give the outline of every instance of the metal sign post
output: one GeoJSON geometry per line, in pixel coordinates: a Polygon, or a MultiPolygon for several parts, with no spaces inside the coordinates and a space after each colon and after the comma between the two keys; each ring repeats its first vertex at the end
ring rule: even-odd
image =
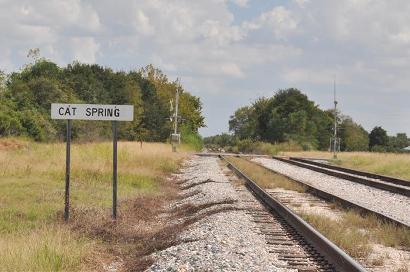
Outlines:
{"type": "Polygon", "coordinates": [[[113,139],[113,194],[112,217],[115,221],[117,217],[117,171],[117,157],[118,152],[117,147],[118,130],[117,125],[118,121],[132,121],[134,117],[134,105],[107,105],[85,104],[53,104],[51,106],[51,119],[60,119],[67,120],[66,159],[65,193],[65,199],[64,220],[68,221],[69,217],[70,203],[70,178],[71,132],[72,120],[101,120],[112,121],[113,139]]]}
{"type": "Polygon", "coordinates": [[[112,123],[113,135],[113,200],[112,215],[113,219],[116,219],[117,215],[117,121],[113,121],[112,123]]]}
{"type": "Polygon", "coordinates": [[[70,157],[71,151],[70,153],[71,145],[71,122],[73,122],[69,119],[67,120],[66,133],[66,166],[65,187],[65,199],[64,220],[68,222],[69,216],[69,209],[70,203],[69,199],[70,193],[70,157]]]}

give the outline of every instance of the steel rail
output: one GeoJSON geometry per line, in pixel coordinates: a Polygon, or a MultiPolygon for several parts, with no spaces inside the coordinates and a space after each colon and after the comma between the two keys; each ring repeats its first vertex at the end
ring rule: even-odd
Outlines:
{"type": "Polygon", "coordinates": [[[350,175],[346,173],[336,172],[329,169],[323,168],[310,164],[305,163],[298,161],[287,159],[286,158],[273,156],[272,158],[280,161],[300,167],[304,168],[318,172],[328,175],[344,179],[354,182],[362,184],[379,189],[406,196],[410,198],[410,189],[402,186],[398,186],[394,184],[390,184],[367,179],[362,177],[354,176],[350,175]]]}
{"type": "Polygon", "coordinates": [[[228,163],[228,166],[233,172],[246,181],[245,186],[253,192],[255,196],[267,206],[271,210],[277,213],[285,219],[287,223],[293,227],[299,234],[303,236],[305,240],[321,254],[328,262],[334,266],[337,271],[355,272],[356,271],[366,271],[361,265],[316,230],[297,215],[291,210],[270,195],[231,163],[222,156],[219,157],[228,163]]]}
{"type": "Polygon", "coordinates": [[[311,161],[315,159],[305,158],[293,157],[289,157],[289,159],[302,162],[305,163],[315,165],[321,167],[335,170],[352,174],[380,180],[386,182],[392,183],[398,185],[409,187],[410,187],[410,181],[397,178],[378,174],[361,171],[349,168],[326,164],[314,161],[311,161]]]}

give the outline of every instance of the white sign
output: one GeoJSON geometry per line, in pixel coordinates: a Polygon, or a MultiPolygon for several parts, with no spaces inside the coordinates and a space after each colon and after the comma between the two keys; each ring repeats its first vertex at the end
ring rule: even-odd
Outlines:
{"type": "Polygon", "coordinates": [[[133,112],[135,107],[132,105],[109,105],[87,104],[55,104],[54,102],[51,106],[51,117],[52,119],[95,120],[118,121],[132,121],[134,116],[133,112]]]}

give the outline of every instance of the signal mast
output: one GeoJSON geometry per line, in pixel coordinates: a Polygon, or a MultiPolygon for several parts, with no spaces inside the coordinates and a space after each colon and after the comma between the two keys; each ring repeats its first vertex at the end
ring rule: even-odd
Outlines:
{"type": "Polygon", "coordinates": [[[338,144],[337,129],[337,105],[338,103],[336,99],[336,79],[334,79],[334,116],[334,129],[333,146],[333,158],[336,159],[337,159],[337,154],[338,144]]]}
{"type": "MultiPolygon", "coordinates": [[[[178,114],[179,100],[179,96],[180,86],[178,85],[176,89],[175,106],[175,110],[173,116],[171,117],[171,121],[173,118],[174,124],[174,131],[171,135],[172,151],[175,152],[176,152],[176,146],[177,142],[179,145],[180,141],[180,135],[178,132],[178,114]]],[[[172,110],[172,100],[170,101],[171,107],[171,112],[172,110]]]]}

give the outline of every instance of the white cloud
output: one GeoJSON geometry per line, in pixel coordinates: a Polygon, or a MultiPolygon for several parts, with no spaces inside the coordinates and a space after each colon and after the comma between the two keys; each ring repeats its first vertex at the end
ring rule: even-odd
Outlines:
{"type": "Polygon", "coordinates": [[[344,71],[336,68],[331,70],[329,69],[320,69],[311,67],[309,68],[301,68],[285,69],[282,75],[283,79],[288,82],[290,86],[294,86],[302,83],[306,83],[318,85],[331,85],[334,79],[337,79],[338,84],[349,84],[351,83],[348,78],[349,76],[344,74],[344,71]]]}
{"type": "Polygon", "coordinates": [[[213,20],[207,20],[201,24],[201,33],[204,38],[216,43],[219,45],[225,45],[242,40],[246,36],[245,32],[240,28],[236,26],[222,25],[221,22],[213,20]]]}
{"type": "Polygon", "coordinates": [[[73,37],[75,38],[71,38],[70,44],[71,46],[73,58],[81,62],[88,63],[95,63],[96,61],[96,57],[99,50],[100,46],[92,37],[73,37]]]}
{"type": "MultiPolygon", "coordinates": [[[[0,29],[2,36],[0,47],[0,69],[17,69],[27,62],[26,54],[29,48],[39,47],[43,56],[51,59],[62,65],[77,59],[84,62],[96,62],[119,69],[137,68],[150,63],[160,66],[167,74],[178,77],[206,100],[209,94],[222,94],[234,91],[243,94],[244,104],[260,92],[270,96],[273,90],[293,85],[310,91],[313,96],[329,86],[335,73],[346,96],[354,97],[368,93],[379,94],[382,98],[372,95],[375,103],[383,102],[383,96],[393,92],[401,100],[409,100],[410,72],[410,1],[402,0],[381,1],[359,0],[330,1],[326,0],[304,0],[282,1],[282,5],[272,6],[255,15],[251,15],[263,1],[235,0],[116,0],[38,0],[34,1],[16,0],[0,0],[0,29]],[[240,14],[234,14],[229,8],[233,4],[241,8],[232,9],[240,14]]],[[[350,111],[360,115],[361,107],[355,112],[356,103],[353,98],[349,102],[350,111]]],[[[227,112],[225,118],[235,109],[227,105],[227,112]]],[[[322,96],[316,95],[315,99],[320,100],[322,96]]],[[[372,112],[370,107],[364,110],[372,112]]]]}
{"type": "Polygon", "coordinates": [[[241,7],[246,7],[248,6],[249,0],[231,0],[232,2],[241,7]]]}
{"type": "Polygon", "coordinates": [[[410,30],[404,30],[396,34],[391,35],[391,38],[393,42],[397,42],[401,43],[406,44],[410,43],[410,30]]]}
{"type": "Polygon", "coordinates": [[[294,0],[299,7],[304,8],[306,4],[310,3],[310,0],[294,0]]]}
{"type": "Polygon", "coordinates": [[[263,13],[257,18],[253,20],[244,23],[244,27],[250,31],[257,30],[263,28],[267,28],[274,34],[276,38],[280,39],[284,39],[296,29],[298,24],[296,20],[291,11],[282,6],[278,6],[267,12],[263,13]]]}
{"type": "Polygon", "coordinates": [[[236,64],[232,63],[224,63],[226,64],[222,64],[220,71],[224,74],[230,76],[238,77],[239,78],[244,76],[244,75],[240,68],[236,64]]]}
{"type": "Polygon", "coordinates": [[[141,10],[137,10],[136,13],[136,17],[135,26],[138,32],[142,34],[148,35],[152,35],[154,32],[154,27],[150,24],[150,20],[141,10]]]}

